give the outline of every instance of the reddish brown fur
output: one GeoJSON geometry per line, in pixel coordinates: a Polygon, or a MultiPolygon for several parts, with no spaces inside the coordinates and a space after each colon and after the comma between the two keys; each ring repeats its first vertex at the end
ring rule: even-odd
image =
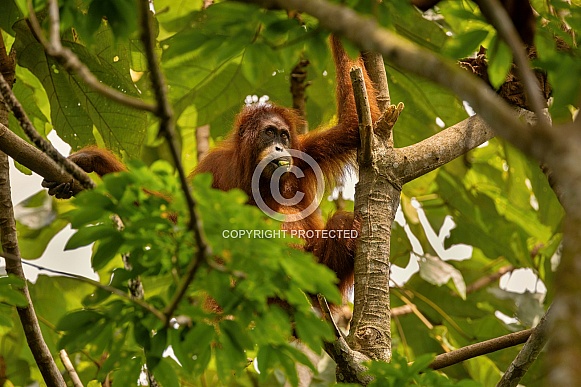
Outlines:
{"type": "MultiPolygon", "coordinates": [[[[200,163],[193,173],[211,172],[214,177],[214,188],[225,190],[240,188],[250,196],[250,202],[254,204],[250,185],[252,174],[259,161],[259,149],[255,146],[260,124],[271,116],[279,116],[288,125],[291,136],[291,148],[305,152],[315,159],[323,172],[327,181],[334,185],[343,175],[346,165],[354,163],[356,150],[359,143],[358,121],[349,73],[351,67],[356,65],[365,70],[361,58],[356,62],[350,61],[337,38],[331,39],[337,74],[337,91],[338,123],[334,127],[324,130],[316,130],[303,135],[297,135],[297,129],[302,121],[295,111],[275,105],[253,105],[245,107],[236,119],[233,131],[226,140],[211,151],[200,163]]],[[[307,240],[305,249],[314,253],[320,261],[336,272],[340,282],[340,288],[343,292],[352,282],[356,240],[351,238],[337,239],[312,238],[307,240]]],[[[280,213],[293,214],[300,212],[315,199],[316,189],[316,176],[304,161],[293,158],[293,164],[299,166],[305,172],[305,177],[297,180],[293,174],[287,174],[280,187],[281,191],[285,197],[292,197],[296,191],[305,193],[303,200],[294,207],[284,207],[268,197],[268,189],[263,190],[262,196],[270,208],[280,213]]],[[[321,214],[317,211],[306,218],[299,221],[284,223],[283,228],[287,230],[316,230],[359,229],[358,222],[354,225],[352,213],[338,212],[325,224],[321,214]]],[[[364,72],[373,119],[377,120],[380,114],[377,104],[375,90],[365,71],[364,72]]]]}
{"type": "Polygon", "coordinates": [[[90,173],[94,172],[101,176],[110,173],[125,171],[126,169],[125,165],[118,160],[109,150],[92,146],[88,146],[68,157],[85,171],[85,172],[90,173]]]}
{"type": "MultiPolygon", "coordinates": [[[[251,204],[255,204],[252,198],[251,185],[252,174],[260,159],[261,149],[257,141],[261,128],[268,122],[280,123],[290,132],[290,148],[309,154],[319,165],[327,182],[333,185],[343,176],[346,165],[354,163],[356,150],[359,144],[358,120],[349,75],[350,68],[355,64],[365,70],[361,59],[354,62],[349,59],[338,39],[332,37],[331,42],[337,72],[337,92],[338,122],[334,127],[324,130],[316,130],[304,135],[298,135],[296,130],[303,121],[294,110],[271,104],[257,104],[245,107],[237,116],[233,130],[227,138],[207,154],[191,175],[210,171],[213,175],[213,187],[220,190],[243,189],[249,196],[251,204]]],[[[323,238],[306,239],[305,250],[314,253],[321,262],[336,272],[340,282],[340,288],[343,292],[352,283],[356,238],[323,238]]],[[[303,170],[305,177],[298,179],[291,172],[282,176],[280,189],[283,196],[290,198],[297,192],[304,193],[303,201],[292,207],[279,205],[270,195],[267,184],[260,184],[262,196],[269,207],[275,211],[286,214],[295,214],[303,210],[316,197],[316,175],[304,161],[294,158],[292,163],[303,170]]],[[[326,225],[319,211],[299,221],[283,223],[284,230],[359,230],[359,221],[354,222],[352,213],[338,212],[329,219],[326,225]]],[[[107,151],[95,148],[86,148],[71,156],[75,162],[80,163],[101,174],[126,169],[107,151]]],[[[373,121],[377,120],[380,115],[373,86],[364,70],[373,121]]]]}

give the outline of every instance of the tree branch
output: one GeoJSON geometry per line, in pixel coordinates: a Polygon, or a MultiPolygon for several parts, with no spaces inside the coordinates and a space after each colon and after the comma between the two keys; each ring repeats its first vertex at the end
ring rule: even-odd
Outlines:
{"type": "Polygon", "coordinates": [[[71,273],[51,269],[28,262],[24,261],[18,256],[14,254],[5,252],[5,253],[0,252],[0,256],[10,262],[18,262],[19,264],[23,263],[28,266],[33,267],[41,271],[44,271],[68,277],[90,285],[110,293],[118,296],[131,302],[156,316],[159,320],[165,323],[166,319],[164,314],[154,307],[141,299],[136,298],[117,288],[102,284],[99,282],[83,276],[71,273]]]}
{"type": "Polygon", "coordinates": [[[208,152],[210,148],[209,142],[210,136],[210,124],[205,124],[207,125],[200,126],[196,128],[195,136],[196,138],[196,143],[197,161],[199,162],[208,152]]]}
{"type": "Polygon", "coordinates": [[[370,78],[374,85],[377,92],[377,100],[379,109],[382,113],[391,103],[389,89],[385,67],[382,56],[378,53],[375,52],[365,51],[362,55],[366,69],[370,78]]]}
{"type": "Polygon", "coordinates": [[[205,237],[201,220],[197,212],[197,205],[192,195],[189,182],[183,167],[175,133],[173,114],[167,95],[167,89],[163,75],[159,67],[155,51],[155,39],[152,28],[153,21],[151,17],[150,5],[148,0],[139,0],[139,10],[141,22],[141,40],[143,44],[151,75],[151,80],[157,103],[155,113],[160,119],[160,132],[165,138],[169,146],[174,164],[179,176],[190,214],[188,227],[193,233],[198,248],[195,259],[190,262],[185,275],[178,285],[176,292],[164,310],[164,314],[169,319],[179,304],[200,266],[212,255],[212,251],[205,237]]]}
{"type": "MultiPolygon", "coordinates": [[[[6,260],[6,272],[16,276],[22,280],[24,284],[21,291],[27,302],[26,306],[16,308],[22,325],[26,340],[45,383],[50,386],[66,386],[64,380],[43,337],[30,295],[25,275],[20,260],[14,261],[6,260]]],[[[0,151],[0,237],[3,252],[20,257],[11,193],[8,156],[0,151]]],[[[2,94],[6,102],[6,96],[13,97],[11,87],[14,81],[15,69],[15,60],[6,54],[4,41],[0,32],[0,75],[2,94]],[[4,77],[3,73],[8,77],[8,82],[4,77]]],[[[8,111],[0,101],[0,123],[5,127],[8,123],[8,111]]]]}
{"type": "Polygon", "coordinates": [[[533,329],[529,329],[522,331],[513,333],[467,346],[453,351],[436,356],[435,360],[430,364],[430,368],[436,370],[447,367],[472,358],[490,353],[524,343],[532,333],[533,329]]]}
{"type": "MultiPolygon", "coordinates": [[[[482,277],[478,279],[466,287],[466,294],[473,293],[485,287],[498,280],[505,274],[514,270],[514,268],[512,265],[508,265],[501,268],[496,272],[482,277]]],[[[391,313],[392,317],[415,313],[417,309],[415,304],[410,301],[404,305],[398,307],[392,308],[391,313]]],[[[403,297],[404,302],[408,302],[407,298],[403,297]]],[[[423,317],[417,316],[421,319],[423,317]]]]}
{"type": "Polygon", "coordinates": [[[549,328],[550,322],[548,316],[552,307],[550,307],[540,321],[538,325],[534,328],[532,333],[519,353],[508,368],[497,385],[497,387],[516,387],[529,368],[531,364],[535,361],[547,342],[549,337],[549,328]]]}
{"type": "Polygon", "coordinates": [[[401,306],[391,308],[391,317],[398,317],[404,315],[413,313],[415,305],[406,304],[401,306]]]}
{"type": "MultiPolygon", "coordinates": [[[[6,272],[16,276],[24,281],[24,286],[21,290],[27,301],[27,306],[16,308],[30,349],[46,384],[50,386],[66,386],[64,380],[57,366],[43,337],[29,292],[24,272],[19,260],[6,260],[6,272]]],[[[3,251],[12,255],[19,257],[20,253],[16,232],[16,225],[13,211],[10,186],[8,157],[4,154],[0,154],[0,161],[0,205],[2,209],[0,213],[0,229],[3,251]]]]}
{"type": "Polygon", "coordinates": [[[84,387],[67,353],[63,348],[59,353],[61,360],[71,379],[74,387],[84,387]]]}
{"type": "Polygon", "coordinates": [[[22,106],[13,93],[11,88],[1,73],[0,75],[0,93],[5,102],[12,111],[14,115],[19,122],[24,132],[35,145],[57,163],[63,166],[67,172],[73,176],[84,188],[91,189],[95,187],[94,183],[86,173],[78,166],[63,156],[46,140],[39,135],[27,115],[22,106]]]}
{"type": "Polygon", "coordinates": [[[401,69],[426,78],[451,90],[463,100],[467,101],[472,107],[490,126],[495,132],[511,142],[520,149],[542,161],[547,155],[547,149],[555,149],[556,130],[551,127],[537,125],[531,128],[525,125],[516,118],[513,109],[477,77],[459,68],[455,62],[446,60],[423,48],[417,46],[405,39],[381,27],[374,21],[359,15],[351,9],[322,0],[237,0],[246,3],[255,3],[267,8],[277,7],[285,9],[293,9],[308,13],[318,19],[322,27],[346,37],[364,51],[375,51],[383,55],[384,59],[401,69]],[[542,147],[537,145],[543,143],[542,147]]]}
{"type": "Polygon", "coordinates": [[[347,343],[343,334],[334,321],[327,301],[323,295],[318,294],[317,297],[324,320],[328,322],[334,332],[335,338],[335,342],[324,342],[324,349],[337,365],[337,377],[338,381],[350,383],[356,383],[366,385],[372,380],[369,376],[364,376],[367,369],[362,362],[371,360],[359,352],[352,350],[347,343]]]}
{"type": "Polygon", "coordinates": [[[49,181],[61,183],[72,182],[71,190],[76,194],[84,189],[78,181],[73,179],[71,175],[64,171],[62,167],[44,153],[33,146],[18,136],[0,122],[0,150],[8,155],[16,161],[49,181]]]}
{"type": "Polygon", "coordinates": [[[505,274],[514,271],[514,266],[510,265],[501,267],[497,272],[495,272],[489,275],[484,276],[478,279],[466,287],[466,294],[473,293],[497,281],[505,274]]]}
{"type": "Polygon", "coordinates": [[[112,100],[126,106],[155,113],[156,106],[116,90],[102,83],[76,55],[68,48],[62,46],[60,38],[60,25],[58,7],[57,1],[49,1],[49,7],[50,24],[49,28],[50,32],[49,41],[45,38],[32,6],[32,2],[28,2],[29,6],[29,26],[35,37],[44,48],[48,55],[56,59],[59,64],[68,72],[74,73],[82,79],[90,88],[112,100]]]}
{"type": "Polygon", "coordinates": [[[388,167],[389,161],[393,154],[393,148],[389,140],[389,133],[384,126],[392,126],[403,105],[399,109],[392,105],[376,124],[375,134],[371,126],[371,117],[362,75],[353,76],[355,71],[361,73],[361,69],[351,70],[362,147],[358,150],[359,174],[359,181],[356,188],[355,201],[355,217],[361,220],[361,231],[357,245],[355,261],[355,302],[351,328],[348,340],[352,348],[373,359],[389,361],[391,357],[391,342],[389,292],[389,252],[391,228],[399,201],[401,189],[393,184],[393,180],[388,167]]]}
{"type": "Polygon", "coordinates": [[[537,117],[541,126],[547,126],[551,124],[543,112],[546,107],[546,102],[541,93],[541,88],[538,80],[530,66],[525,45],[522,41],[510,17],[501,3],[497,0],[478,0],[478,4],[482,11],[487,17],[503,39],[508,44],[511,49],[517,69],[524,86],[526,97],[537,117]]]}
{"type": "Polygon", "coordinates": [[[328,322],[332,329],[336,338],[336,339],[341,338],[345,338],[342,332],[338,327],[333,318],[331,310],[325,297],[321,294],[317,294],[317,298],[322,315],[324,320],[328,322]]]}
{"type": "Polygon", "coordinates": [[[494,137],[495,134],[479,116],[472,116],[452,126],[447,128],[420,142],[403,148],[399,148],[395,150],[395,155],[393,166],[397,171],[395,174],[399,180],[399,184],[403,185],[429,172],[434,170],[471,150],[494,137]]]}
{"type": "Polygon", "coordinates": [[[369,166],[372,162],[372,150],[374,147],[374,140],[372,128],[373,124],[367,92],[362,70],[358,66],[351,69],[350,73],[354,96],[356,104],[357,114],[359,122],[360,146],[358,150],[358,162],[360,166],[369,166]]]}

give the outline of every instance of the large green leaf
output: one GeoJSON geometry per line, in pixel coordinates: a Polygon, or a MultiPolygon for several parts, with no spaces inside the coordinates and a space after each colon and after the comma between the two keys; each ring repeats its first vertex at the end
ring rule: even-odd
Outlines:
{"type": "MultiPolygon", "coordinates": [[[[35,39],[24,21],[20,21],[15,26],[17,37],[15,44],[19,53],[18,62],[21,66],[28,68],[41,82],[48,94],[51,107],[51,120],[60,137],[66,141],[75,149],[96,141],[93,131],[94,126],[97,130],[99,139],[110,149],[116,152],[123,151],[132,156],[139,154],[140,146],[143,139],[147,122],[146,113],[117,104],[88,87],[78,76],[69,74],[57,63],[45,54],[40,44],[35,39]]],[[[128,63],[129,53],[125,45],[118,43],[114,48],[111,32],[105,29],[98,33],[100,44],[97,48],[98,55],[91,53],[85,46],[73,41],[63,41],[64,45],[72,50],[89,68],[101,82],[132,97],[139,97],[138,91],[130,80],[128,63]]]]}
{"type": "MultiPolygon", "coordinates": [[[[17,65],[16,71],[17,81],[13,87],[14,94],[22,105],[28,116],[36,129],[44,138],[52,128],[48,118],[50,115],[50,107],[47,95],[39,80],[27,69],[17,65]]],[[[30,141],[20,127],[20,125],[12,115],[10,117],[10,129],[26,140],[30,141]]]]}
{"type": "Polygon", "coordinates": [[[0,0],[0,6],[2,10],[0,13],[0,29],[11,34],[15,33],[12,29],[12,27],[15,22],[23,17],[23,14],[18,6],[18,2],[14,0],[0,0]]]}
{"type": "Polygon", "coordinates": [[[445,89],[423,79],[388,67],[387,70],[392,103],[404,102],[405,108],[399,118],[394,130],[394,140],[397,147],[407,146],[420,141],[434,134],[442,129],[435,119],[440,118],[446,127],[453,125],[467,117],[461,102],[451,93],[445,89]],[[438,98],[432,98],[435,94],[438,98]]]}

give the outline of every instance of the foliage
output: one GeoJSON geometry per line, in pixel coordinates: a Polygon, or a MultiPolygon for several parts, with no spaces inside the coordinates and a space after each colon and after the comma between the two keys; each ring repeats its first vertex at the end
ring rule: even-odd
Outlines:
{"type": "MultiPolygon", "coordinates": [[[[184,318],[169,325],[133,301],[66,277],[40,277],[30,288],[50,351],[67,348],[84,383],[112,378],[114,386],[135,385],[146,362],[163,387],[183,383],[215,385],[297,383],[295,362],[315,368],[289,339],[294,334],[318,353],[322,339],[331,339],[329,329],[310,309],[308,294],[323,293],[332,301],[339,302],[331,272],[281,238],[225,238],[224,230],[278,230],[280,226],[246,203],[247,198],[239,191],[225,192],[211,190],[209,176],[198,176],[192,183],[205,234],[213,252],[212,262],[202,262],[175,314],[184,318]],[[210,300],[215,300],[222,310],[216,313],[210,300]]],[[[562,208],[537,164],[497,138],[449,164],[404,186],[401,208],[406,227],[396,224],[392,238],[392,266],[404,267],[421,255],[424,275],[416,274],[393,290],[392,308],[413,302],[418,313],[397,317],[392,327],[394,358],[392,365],[373,363],[370,369],[378,385],[455,385],[493,385],[518,351],[514,347],[446,368],[444,373],[424,372],[431,359],[430,355],[530,327],[552,299],[554,266],[561,239],[562,208]],[[508,265],[533,271],[547,288],[547,294],[516,294],[495,284],[472,292],[462,289],[508,265]],[[470,245],[470,260],[442,259],[442,251],[458,245],[470,245]],[[456,223],[442,248],[431,234],[439,234],[447,218],[456,223]],[[445,279],[432,276],[434,267],[449,275],[445,279]],[[499,313],[513,319],[498,319],[499,313]]],[[[126,292],[131,280],[141,278],[147,304],[163,313],[198,249],[187,226],[188,211],[174,172],[167,163],[151,161],[167,158],[167,150],[158,136],[154,117],[117,104],[97,93],[44,53],[23,17],[28,14],[24,1],[0,0],[0,27],[5,41],[15,45],[18,62],[15,93],[42,134],[54,130],[74,148],[95,143],[109,148],[126,159],[140,159],[152,165],[132,162],[130,172],[106,177],[96,190],[79,195],[72,204],[48,203],[42,194],[21,205],[25,208],[45,208],[46,220],[31,227],[18,218],[23,257],[36,258],[67,221],[77,230],[66,246],[71,249],[93,243],[92,264],[103,284],[126,292]],[[133,270],[124,269],[121,254],[129,254],[133,270]],[[120,231],[111,217],[116,213],[124,223],[120,231]]],[[[230,129],[234,116],[248,95],[264,96],[282,105],[290,106],[289,79],[291,68],[302,58],[309,59],[307,116],[311,129],[334,121],[334,71],[326,42],[327,35],[309,15],[291,18],[285,12],[265,10],[235,2],[220,1],[203,11],[201,1],[182,2],[155,0],[157,48],[177,123],[186,168],[196,165],[194,128],[209,123],[213,141],[219,141],[230,129]]],[[[138,35],[135,10],[130,1],[65,1],[60,1],[63,44],[72,50],[103,83],[148,102],[153,98],[147,68],[138,35]]],[[[471,54],[482,45],[488,48],[492,85],[503,81],[511,61],[495,32],[471,1],[443,1],[425,16],[403,0],[376,2],[350,0],[345,3],[422,47],[456,60],[471,54]]],[[[581,29],[581,9],[578,2],[532,1],[540,15],[536,38],[538,57],[533,64],[547,73],[553,89],[550,112],[556,121],[570,121],[581,82],[580,35],[563,33],[561,17],[575,30],[581,29]],[[558,48],[554,35],[566,42],[567,49],[558,48]]],[[[392,101],[407,105],[394,130],[396,147],[413,144],[468,116],[461,102],[447,90],[387,65],[392,101]]],[[[14,385],[26,385],[41,378],[19,327],[15,308],[6,305],[20,305],[12,277],[0,279],[0,356],[14,385]]],[[[543,375],[535,364],[522,383],[533,386],[543,375]]],[[[36,1],[34,5],[42,19],[45,2],[36,1]]]]}
{"type": "Polygon", "coordinates": [[[396,354],[392,359],[391,363],[379,362],[371,362],[368,373],[374,376],[374,380],[368,386],[382,386],[389,387],[412,386],[416,385],[423,386],[446,387],[458,386],[456,387],[479,387],[481,384],[468,380],[464,380],[457,382],[451,380],[440,373],[430,369],[429,365],[435,357],[431,354],[425,354],[416,358],[414,362],[409,364],[406,358],[400,355],[396,354]]]}
{"type": "MultiPolygon", "coordinates": [[[[301,340],[315,349],[320,348],[322,338],[331,339],[328,326],[312,313],[308,297],[300,290],[313,294],[322,293],[337,303],[339,298],[332,273],[326,268],[316,264],[312,257],[290,246],[284,239],[259,236],[237,238],[224,236],[239,230],[253,230],[264,233],[275,231],[279,225],[266,221],[258,209],[245,205],[246,196],[238,191],[223,192],[210,189],[210,176],[198,176],[193,182],[205,233],[215,255],[213,265],[203,262],[176,314],[189,321],[182,325],[172,323],[168,326],[130,301],[117,299],[101,289],[84,299],[84,309],[72,312],[61,320],[56,328],[63,333],[59,345],[75,353],[90,344],[89,352],[97,356],[104,352],[111,353],[99,374],[103,377],[114,369],[113,379],[121,377],[120,385],[138,378],[142,363],[125,361],[135,356],[144,357],[137,345],[145,350],[148,365],[158,380],[166,385],[176,385],[175,362],[163,355],[169,345],[181,365],[179,375],[187,379],[200,375],[214,358],[219,379],[226,380],[248,366],[248,356],[256,357],[262,381],[276,368],[283,369],[293,384],[297,383],[293,364],[297,361],[312,367],[309,360],[288,341],[294,331],[301,340]],[[214,300],[221,309],[217,313],[212,307],[214,300]],[[307,283],[302,273],[306,273],[313,278],[307,283]],[[291,310],[293,325],[288,321],[291,310]]],[[[65,215],[77,231],[68,242],[67,248],[74,248],[95,242],[92,265],[113,286],[127,290],[127,281],[139,276],[145,285],[146,301],[161,310],[169,304],[190,261],[197,256],[191,233],[187,228],[187,210],[178,182],[167,162],[156,162],[150,168],[134,162],[131,173],[107,175],[97,189],[80,194],[73,202],[78,208],[65,215]],[[122,254],[127,254],[134,269],[130,272],[114,264],[122,254]],[[115,213],[124,222],[121,231],[112,219],[115,213]],[[151,289],[148,285],[161,279],[165,286],[151,289]]]]}

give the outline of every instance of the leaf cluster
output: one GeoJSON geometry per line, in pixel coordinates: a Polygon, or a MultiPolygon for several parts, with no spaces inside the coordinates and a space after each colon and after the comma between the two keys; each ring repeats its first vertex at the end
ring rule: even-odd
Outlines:
{"type": "MultiPolygon", "coordinates": [[[[209,367],[215,368],[218,378],[223,381],[240,374],[248,365],[248,357],[256,359],[259,379],[264,380],[275,369],[282,369],[293,385],[298,383],[294,363],[298,362],[313,367],[305,355],[288,342],[293,334],[316,351],[320,348],[322,339],[331,340],[330,328],[313,313],[307,294],[323,293],[333,302],[340,302],[333,273],[298,248],[299,241],[284,238],[277,222],[267,220],[259,210],[245,204],[247,198],[239,191],[223,192],[210,189],[211,177],[202,175],[194,179],[193,184],[205,235],[214,253],[201,267],[178,306],[175,317],[187,323],[172,323],[168,326],[127,299],[118,299],[102,288],[84,299],[84,309],[66,315],[56,328],[64,333],[59,345],[73,352],[88,348],[96,354],[110,353],[99,375],[114,371],[124,382],[126,374],[137,378],[141,369],[135,362],[126,360],[138,355],[160,380],[175,386],[179,377],[199,376],[209,367]],[[229,237],[229,231],[251,231],[253,236],[229,237]],[[170,346],[181,368],[163,354],[170,346]]],[[[158,161],[149,168],[139,163],[131,163],[130,172],[104,176],[103,183],[95,190],[84,192],[74,199],[75,208],[66,215],[76,232],[66,246],[70,249],[95,242],[91,264],[110,285],[127,292],[129,280],[139,277],[143,282],[147,303],[162,311],[172,299],[190,261],[195,258],[196,246],[191,232],[187,228],[187,212],[176,177],[168,164],[158,161]],[[129,258],[131,269],[119,267],[121,254],[129,258]],[[123,226],[119,228],[114,216],[121,218],[123,226]]]]}

